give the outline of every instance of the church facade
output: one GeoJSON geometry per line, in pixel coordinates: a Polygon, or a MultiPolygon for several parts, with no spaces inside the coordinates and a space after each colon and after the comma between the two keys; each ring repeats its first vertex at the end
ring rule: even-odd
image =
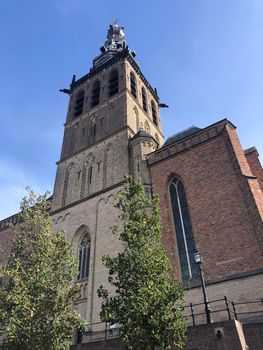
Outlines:
{"type": "MultiPolygon", "coordinates": [[[[57,171],[52,199],[51,213],[54,224],[54,231],[64,230],[79,260],[79,272],[77,279],[81,286],[80,292],[75,301],[75,307],[90,325],[99,322],[100,302],[97,296],[97,289],[107,281],[107,271],[102,264],[102,255],[114,255],[121,247],[109,228],[120,223],[114,205],[117,193],[122,189],[124,175],[129,174],[144,183],[146,193],[150,196],[154,193],[159,195],[162,221],[162,241],[170,258],[186,288],[186,303],[202,300],[199,274],[193,255],[197,248],[204,254],[204,269],[210,298],[218,299],[226,295],[234,301],[251,300],[262,297],[263,283],[263,228],[262,224],[263,210],[263,174],[256,149],[243,150],[238,139],[235,126],[225,119],[205,128],[192,127],[169,138],[164,143],[160,115],[161,104],[157,92],[146,79],[135,59],[135,53],[128,48],[122,27],[114,24],[109,27],[106,43],[101,47],[101,54],[93,60],[93,65],[88,74],[77,80],[74,75],[69,89],[62,90],[69,98],[61,156],[57,164],[57,171]]],[[[16,222],[17,214],[0,222],[0,244],[5,248],[4,261],[8,253],[12,233],[8,227],[8,222],[16,222]]]]}

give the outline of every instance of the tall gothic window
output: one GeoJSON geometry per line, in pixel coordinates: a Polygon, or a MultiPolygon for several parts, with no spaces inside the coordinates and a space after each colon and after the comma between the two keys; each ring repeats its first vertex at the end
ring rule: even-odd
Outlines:
{"type": "Polygon", "coordinates": [[[135,76],[133,72],[130,73],[130,78],[131,92],[134,97],[137,98],[137,93],[136,80],[135,76]]]}
{"type": "Polygon", "coordinates": [[[101,82],[97,81],[93,84],[92,93],[91,107],[93,107],[99,104],[100,98],[100,83],[101,82]]]}
{"type": "Polygon", "coordinates": [[[88,234],[85,234],[81,240],[80,242],[79,249],[79,269],[78,280],[82,280],[88,278],[89,274],[90,256],[90,238],[88,234]]]}
{"type": "Polygon", "coordinates": [[[109,98],[117,93],[118,93],[119,89],[119,82],[118,69],[117,71],[116,69],[112,71],[109,77],[109,86],[108,84],[109,98]]]}
{"type": "Polygon", "coordinates": [[[142,99],[143,109],[146,113],[147,111],[147,103],[146,92],[144,88],[142,88],[142,99]]]}
{"type": "Polygon", "coordinates": [[[182,279],[185,283],[190,279],[199,277],[199,273],[197,265],[194,260],[195,244],[193,238],[192,228],[188,208],[184,186],[181,180],[175,177],[170,184],[170,195],[173,214],[174,224],[177,242],[179,257],[181,272],[182,279]]]}
{"type": "Polygon", "coordinates": [[[156,107],[153,101],[151,101],[152,117],[153,121],[156,126],[158,126],[157,117],[156,107]]]}
{"type": "Polygon", "coordinates": [[[83,112],[84,96],[84,91],[82,90],[77,94],[75,103],[74,108],[74,116],[76,117],[82,114],[83,112]]]}

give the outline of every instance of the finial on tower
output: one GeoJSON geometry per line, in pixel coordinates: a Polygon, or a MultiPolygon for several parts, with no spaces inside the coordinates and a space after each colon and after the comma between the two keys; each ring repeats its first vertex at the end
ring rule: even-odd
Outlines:
{"type": "Polygon", "coordinates": [[[101,55],[97,57],[93,60],[93,67],[97,67],[111,58],[117,54],[122,51],[128,51],[133,58],[137,55],[136,54],[135,52],[128,49],[128,46],[125,40],[125,38],[124,27],[117,24],[118,19],[116,16],[113,21],[114,22],[109,25],[109,28],[107,34],[107,39],[104,44],[104,45],[100,47],[101,55]]]}
{"type": "Polygon", "coordinates": [[[110,25],[107,34],[107,40],[104,45],[104,48],[105,46],[106,50],[121,51],[123,48],[124,44],[126,44],[124,39],[125,35],[124,31],[124,27],[120,26],[117,25],[117,18],[115,18],[112,25],[111,23],[110,25]]]}

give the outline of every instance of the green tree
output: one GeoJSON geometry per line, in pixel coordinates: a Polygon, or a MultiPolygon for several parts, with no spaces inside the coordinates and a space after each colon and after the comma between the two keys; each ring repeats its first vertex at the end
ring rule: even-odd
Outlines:
{"type": "Polygon", "coordinates": [[[116,207],[120,210],[120,218],[123,224],[122,228],[114,227],[113,232],[124,244],[123,250],[115,257],[103,256],[103,263],[109,270],[108,283],[114,287],[116,293],[110,297],[109,291],[102,286],[98,289],[98,294],[102,299],[102,307],[101,316],[102,320],[111,324],[118,324],[121,338],[126,342],[128,349],[137,350],[151,350],[159,346],[168,350],[174,343],[178,349],[183,348],[185,340],[186,328],[182,321],[183,299],[183,289],[175,275],[175,271],[172,267],[160,242],[161,230],[158,197],[147,198],[142,184],[135,181],[130,177],[126,177],[126,183],[123,190],[119,194],[116,207]]]}
{"type": "Polygon", "coordinates": [[[54,234],[52,230],[52,221],[49,215],[50,204],[46,196],[37,196],[30,190],[28,196],[23,199],[21,206],[20,223],[13,227],[15,234],[11,253],[8,261],[1,271],[2,279],[0,290],[0,315],[1,335],[6,339],[4,344],[0,344],[0,349],[13,350],[64,350],[69,349],[73,333],[78,329],[84,327],[84,321],[77,312],[72,310],[72,301],[78,287],[73,281],[77,273],[77,266],[71,246],[64,237],[62,232],[54,234]]]}

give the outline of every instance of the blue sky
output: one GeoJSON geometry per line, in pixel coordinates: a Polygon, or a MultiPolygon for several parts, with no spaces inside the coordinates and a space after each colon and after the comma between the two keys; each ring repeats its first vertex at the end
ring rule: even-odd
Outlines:
{"type": "Polygon", "coordinates": [[[226,117],[235,123],[244,149],[255,145],[262,155],[263,95],[263,0],[143,0],[123,1],[96,0],[9,0],[0,2],[0,36],[1,44],[0,67],[0,120],[1,124],[0,145],[0,219],[12,214],[19,209],[19,203],[25,191],[25,186],[29,185],[37,192],[52,191],[56,169],[55,162],[59,159],[68,100],[67,96],[58,92],[59,88],[67,88],[74,73],[79,77],[87,73],[95,56],[99,54],[99,47],[105,40],[108,26],[115,16],[125,28],[127,43],[136,53],[141,69],[152,85],[157,87],[162,102],[168,104],[170,108],[161,112],[165,137],[192,125],[204,127],[226,117]]]}

